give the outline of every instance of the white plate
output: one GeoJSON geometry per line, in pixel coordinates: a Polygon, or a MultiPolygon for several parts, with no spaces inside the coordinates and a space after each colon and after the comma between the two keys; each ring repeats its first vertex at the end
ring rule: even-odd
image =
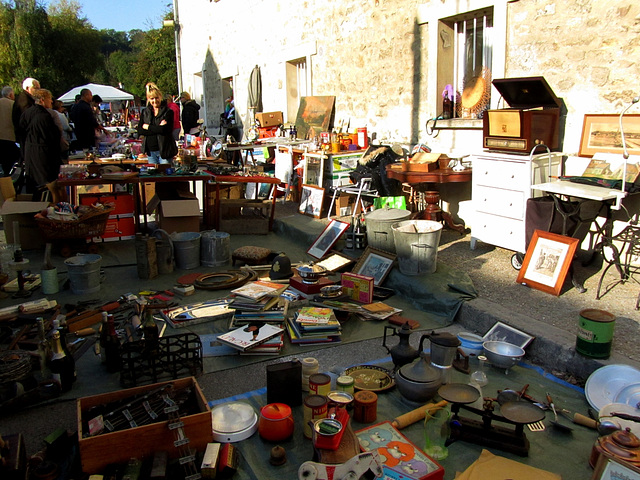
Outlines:
{"type": "Polygon", "coordinates": [[[631,406],[635,409],[637,409],[640,402],[640,383],[635,383],[625,387],[617,393],[614,399],[615,403],[627,404],[631,406]]]}
{"type": "Polygon", "coordinates": [[[630,366],[622,364],[615,364],[602,367],[594,371],[589,377],[585,385],[585,395],[588,402],[596,411],[600,411],[607,404],[613,403],[616,396],[621,390],[629,385],[640,383],[640,370],[630,366]]]}
{"type": "Polygon", "coordinates": [[[617,424],[623,429],[629,428],[631,432],[637,436],[640,435],[640,424],[631,420],[627,420],[614,416],[610,416],[611,413],[621,413],[636,416],[640,416],[640,410],[627,404],[621,403],[611,403],[604,406],[599,413],[599,420],[604,420],[604,419],[612,421],[617,424]]]}

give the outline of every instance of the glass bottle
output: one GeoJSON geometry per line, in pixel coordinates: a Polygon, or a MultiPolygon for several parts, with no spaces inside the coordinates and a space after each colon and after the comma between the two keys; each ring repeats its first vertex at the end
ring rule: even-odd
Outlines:
{"type": "Polygon", "coordinates": [[[452,99],[450,99],[447,91],[444,92],[443,103],[443,119],[449,119],[453,118],[453,104],[452,99]]]}
{"type": "Polygon", "coordinates": [[[103,351],[104,355],[103,360],[106,366],[108,372],[113,373],[120,370],[120,341],[115,328],[115,323],[113,315],[107,314],[107,319],[105,324],[103,324],[103,329],[106,325],[106,333],[104,337],[104,343],[103,351]]]}
{"type": "Polygon", "coordinates": [[[484,405],[482,388],[487,385],[488,381],[487,376],[485,372],[485,364],[487,360],[486,356],[481,355],[477,357],[478,361],[478,365],[476,369],[470,375],[470,380],[469,384],[477,389],[479,393],[479,398],[475,402],[471,404],[471,408],[472,407],[482,411],[484,405]]]}
{"type": "Polygon", "coordinates": [[[38,350],[40,369],[40,381],[45,382],[51,380],[52,374],[49,368],[49,360],[51,356],[51,345],[46,337],[44,322],[43,317],[38,317],[36,321],[38,332],[38,350]]]}
{"type": "Polygon", "coordinates": [[[60,383],[62,392],[69,391],[76,379],[75,361],[71,355],[67,353],[63,347],[61,340],[60,331],[54,330],[52,337],[52,354],[50,358],[49,367],[53,375],[53,378],[60,383]]]}
{"type": "Polygon", "coordinates": [[[145,349],[147,353],[156,353],[158,348],[159,338],[159,330],[151,311],[146,311],[144,315],[144,322],[142,326],[145,343],[145,349]]]}

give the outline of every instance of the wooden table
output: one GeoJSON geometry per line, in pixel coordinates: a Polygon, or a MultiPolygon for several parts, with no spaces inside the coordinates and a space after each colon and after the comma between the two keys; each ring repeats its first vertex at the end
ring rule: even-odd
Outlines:
{"type": "MultiPolygon", "coordinates": [[[[271,185],[270,192],[272,199],[271,210],[269,220],[269,231],[272,231],[276,202],[275,187],[282,182],[276,177],[261,175],[244,175],[240,174],[236,175],[230,174],[210,174],[211,181],[206,184],[206,200],[210,198],[211,188],[215,193],[215,198],[214,203],[208,211],[206,220],[207,224],[212,224],[216,230],[220,228],[220,187],[226,184],[232,184],[265,183],[271,185]]],[[[255,193],[257,200],[258,192],[257,185],[255,193]]]]}
{"type": "MultiPolygon", "coordinates": [[[[211,175],[205,173],[186,175],[152,175],[136,176],[120,179],[91,178],[81,179],[57,179],[58,186],[70,188],[70,201],[77,204],[77,186],[106,185],[125,185],[132,184],[134,191],[134,202],[136,230],[140,232],[140,215],[143,215],[143,222],[146,229],[147,223],[147,202],[144,184],[151,183],[182,182],[191,182],[194,186],[195,192],[195,183],[199,181],[207,183],[212,177],[211,175]]],[[[203,203],[203,216],[205,220],[210,217],[206,200],[203,203]]],[[[206,191],[205,187],[202,191],[206,191]]]]}
{"type": "Polygon", "coordinates": [[[408,171],[404,171],[400,162],[386,166],[387,177],[394,179],[410,185],[413,191],[420,185],[426,185],[426,189],[424,192],[425,200],[427,204],[426,208],[418,215],[422,219],[437,221],[444,221],[447,227],[464,234],[465,226],[460,224],[455,224],[450,213],[442,210],[439,205],[440,201],[440,195],[438,191],[429,187],[432,185],[437,185],[449,183],[462,183],[471,181],[472,176],[472,172],[471,168],[460,171],[455,171],[450,168],[438,169],[428,172],[408,171]]]}

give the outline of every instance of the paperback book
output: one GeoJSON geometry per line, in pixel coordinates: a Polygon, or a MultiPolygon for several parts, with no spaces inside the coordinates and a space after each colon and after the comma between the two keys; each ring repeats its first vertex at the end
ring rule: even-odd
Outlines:
{"type": "Polygon", "coordinates": [[[257,301],[271,294],[275,294],[287,287],[274,282],[272,282],[257,280],[258,281],[249,282],[229,292],[236,296],[255,301],[257,301]]]}

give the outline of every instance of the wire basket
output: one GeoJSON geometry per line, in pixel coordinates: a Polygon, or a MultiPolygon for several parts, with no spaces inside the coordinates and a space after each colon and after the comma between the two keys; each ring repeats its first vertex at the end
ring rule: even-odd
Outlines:
{"type": "Polygon", "coordinates": [[[115,207],[105,209],[87,213],[76,220],[70,221],[51,219],[44,217],[36,217],[36,221],[42,233],[47,240],[65,239],[79,239],[103,236],[108,218],[115,207]]]}

